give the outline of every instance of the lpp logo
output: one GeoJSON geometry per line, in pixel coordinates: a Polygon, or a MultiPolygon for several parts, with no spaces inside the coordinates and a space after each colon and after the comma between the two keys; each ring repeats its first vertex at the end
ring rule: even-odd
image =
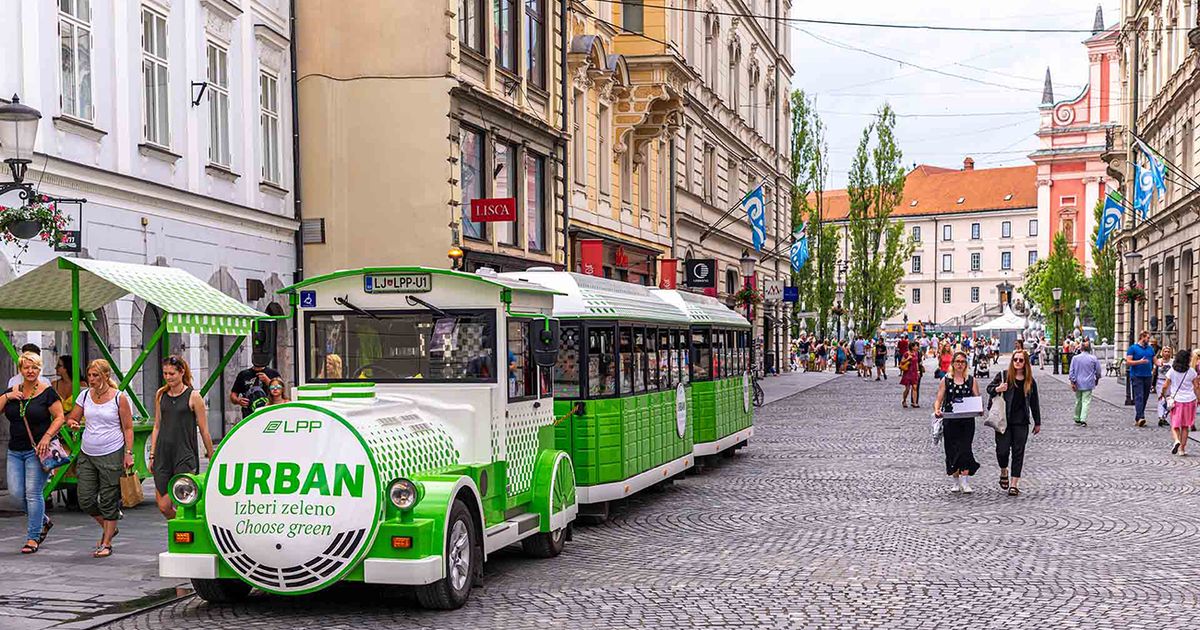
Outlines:
{"type": "Polygon", "coordinates": [[[276,433],[295,433],[306,432],[310,433],[319,430],[322,426],[322,421],[318,420],[300,420],[290,421],[272,420],[267,423],[262,432],[263,434],[276,433]]]}

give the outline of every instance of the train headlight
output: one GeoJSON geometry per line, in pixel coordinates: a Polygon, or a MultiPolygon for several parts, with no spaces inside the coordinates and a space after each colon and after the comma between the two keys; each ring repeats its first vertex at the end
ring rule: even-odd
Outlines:
{"type": "Polygon", "coordinates": [[[392,482],[389,488],[388,496],[393,505],[400,510],[411,510],[420,499],[420,487],[415,483],[407,479],[401,478],[392,482]]]}
{"type": "Polygon", "coordinates": [[[170,491],[171,496],[175,502],[182,506],[192,506],[199,500],[200,494],[198,485],[192,477],[185,475],[180,475],[173,480],[171,484],[170,491]]]}

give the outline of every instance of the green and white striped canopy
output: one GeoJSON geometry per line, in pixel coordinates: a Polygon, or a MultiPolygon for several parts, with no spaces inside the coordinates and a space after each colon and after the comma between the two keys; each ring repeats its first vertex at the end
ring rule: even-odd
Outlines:
{"type": "Polygon", "coordinates": [[[79,269],[79,295],[81,313],[90,313],[116,300],[131,294],[164,311],[168,332],[245,336],[251,332],[254,320],[266,315],[230,297],[185,271],[175,268],[76,258],[58,257],[0,287],[0,325],[9,330],[62,330],[64,321],[69,328],[72,305],[72,269],[79,269]]]}

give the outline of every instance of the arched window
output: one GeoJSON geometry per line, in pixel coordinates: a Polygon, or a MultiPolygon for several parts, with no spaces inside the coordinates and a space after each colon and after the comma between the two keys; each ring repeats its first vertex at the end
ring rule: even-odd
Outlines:
{"type": "Polygon", "coordinates": [[[759,117],[758,84],[759,75],[756,69],[752,69],[750,74],[749,83],[749,103],[747,117],[751,129],[757,130],[759,117]]]}
{"type": "Polygon", "coordinates": [[[719,18],[715,16],[710,16],[708,27],[706,28],[705,53],[705,66],[704,71],[706,82],[711,89],[716,91],[718,86],[718,66],[719,48],[718,41],[720,29],[720,25],[719,18]]]}
{"type": "MultiPolygon", "coordinates": [[[[148,354],[147,358],[141,369],[142,397],[148,406],[148,410],[153,408],[154,397],[155,393],[163,384],[161,365],[163,354],[163,342],[170,343],[165,332],[148,354]]],[[[153,305],[147,304],[143,312],[141,329],[143,347],[149,343],[163,321],[162,311],[153,305]]]]}
{"type": "Polygon", "coordinates": [[[741,72],[740,68],[741,54],[740,49],[735,41],[730,47],[730,58],[729,69],[730,77],[729,81],[730,85],[730,101],[731,107],[737,115],[745,115],[741,110],[741,85],[740,78],[741,72]]]}
{"type": "Polygon", "coordinates": [[[739,290],[738,281],[738,271],[733,268],[728,268],[726,271],[725,284],[725,292],[730,295],[734,294],[739,290]]]}

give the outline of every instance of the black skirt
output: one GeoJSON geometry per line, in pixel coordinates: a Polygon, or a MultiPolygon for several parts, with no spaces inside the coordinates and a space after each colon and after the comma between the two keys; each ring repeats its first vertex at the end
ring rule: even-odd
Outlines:
{"type": "Polygon", "coordinates": [[[972,447],[975,430],[974,418],[944,418],[943,423],[943,441],[945,450],[946,474],[951,475],[956,472],[966,470],[969,475],[974,475],[980,466],[973,456],[972,447]]]}

